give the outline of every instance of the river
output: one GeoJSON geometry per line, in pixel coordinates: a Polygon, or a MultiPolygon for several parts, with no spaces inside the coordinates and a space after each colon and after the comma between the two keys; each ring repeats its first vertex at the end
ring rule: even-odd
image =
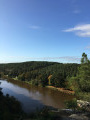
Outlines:
{"type": "Polygon", "coordinates": [[[12,80],[6,81],[8,80],[0,80],[1,83],[0,87],[3,88],[2,91],[4,95],[9,94],[11,96],[13,96],[21,102],[23,110],[28,113],[31,112],[35,111],[36,109],[40,109],[46,105],[47,106],[54,107],[52,108],[57,108],[61,109],[65,107],[64,102],[66,100],[70,100],[74,98],[74,96],[63,93],[60,92],[60,91],[49,89],[51,88],[45,88],[33,86],[23,82],[12,80]]]}

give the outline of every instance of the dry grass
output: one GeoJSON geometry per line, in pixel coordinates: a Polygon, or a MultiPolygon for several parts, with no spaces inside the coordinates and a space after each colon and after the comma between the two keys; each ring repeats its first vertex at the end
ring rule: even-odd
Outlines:
{"type": "Polygon", "coordinates": [[[49,88],[60,91],[61,92],[74,95],[76,93],[73,91],[67,90],[63,88],[59,88],[52,86],[46,86],[49,88]]]}

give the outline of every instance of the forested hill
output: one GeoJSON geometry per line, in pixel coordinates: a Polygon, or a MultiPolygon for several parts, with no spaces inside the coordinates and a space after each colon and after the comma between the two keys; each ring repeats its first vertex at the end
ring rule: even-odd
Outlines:
{"type": "Polygon", "coordinates": [[[44,86],[48,85],[52,85],[58,87],[65,87],[66,83],[66,79],[67,77],[76,76],[78,69],[77,71],[79,64],[74,64],[76,63],[70,64],[64,64],[55,62],[35,61],[31,61],[31,62],[15,63],[4,64],[0,64],[0,73],[4,75],[7,75],[8,77],[23,81],[27,81],[33,84],[38,85],[44,86]]]}

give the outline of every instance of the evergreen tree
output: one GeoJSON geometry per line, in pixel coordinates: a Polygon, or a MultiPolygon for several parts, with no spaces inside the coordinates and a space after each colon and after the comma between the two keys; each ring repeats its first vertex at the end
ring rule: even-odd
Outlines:
{"type": "Polygon", "coordinates": [[[81,60],[81,64],[88,63],[89,61],[87,57],[87,54],[83,53],[82,56],[81,60]]]}

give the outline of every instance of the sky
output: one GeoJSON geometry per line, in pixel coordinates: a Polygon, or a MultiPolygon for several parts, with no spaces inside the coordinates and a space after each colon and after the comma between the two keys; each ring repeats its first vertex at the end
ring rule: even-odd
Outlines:
{"type": "Polygon", "coordinates": [[[0,0],[0,63],[22,62],[27,61],[50,61],[66,63],[80,63],[80,60],[83,52],[85,52],[88,56],[89,59],[90,57],[90,0],[0,0]]]}

